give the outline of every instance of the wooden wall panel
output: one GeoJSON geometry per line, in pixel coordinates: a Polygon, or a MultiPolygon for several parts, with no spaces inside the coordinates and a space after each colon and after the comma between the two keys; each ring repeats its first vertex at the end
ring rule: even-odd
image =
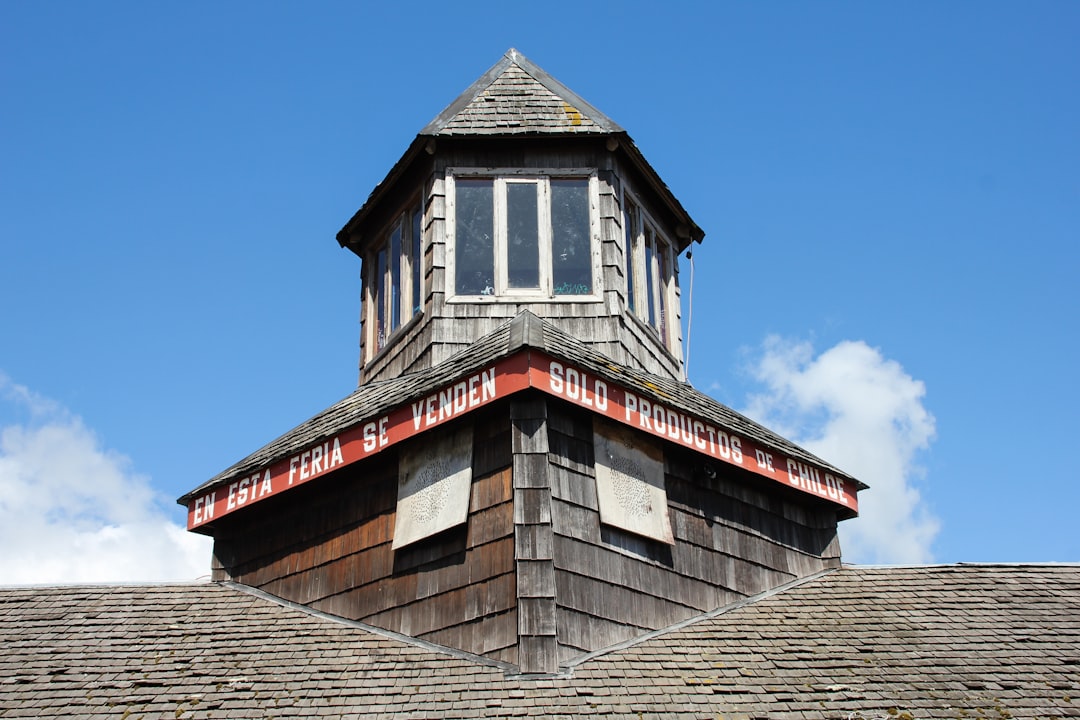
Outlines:
{"type": "Polygon", "coordinates": [[[468,651],[495,659],[516,664],[517,660],[517,610],[512,608],[505,612],[490,616],[484,623],[465,623],[423,634],[421,639],[455,648],[472,648],[468,651]]]}
{"type": "Polygon", "coordinates": [[[714,468],[716,478],[705,472],[700,458],[679,447],[664,443],[665,481],[675,542],[674,547],[600,524],[593,466],[592,416],[569,405],[552,400],[548,411],[551,512],[561,662],[578,652],[593,650],[722,606],[830,566],[835,556],[835,513],[823,506],[796,503],[761,486],[756,480],[738,469],[714,468]]]}
{"type": "Polygon", "coordinates": [[[393,552],[391,548],[397,492],[397,457],[394,451],[345,468],[290,492],[287,503],[268,501],[231,517],[220,529],[214,545],[221,579],[231,579],[320,610],[417,637],[454,639],[454,647],[477,653],[496,652],[503,658],[517,655],[516,581],[511,436],[506,403],[500,403],[461,421],[474,424],[474,472],[467,523],[393,552]]]}
{"type": "Polygon", "coordinates": [[[532,392],[515,397],[510,403],[514,506],[517,613],[518,617],[518,665],[523,673],[549,673],[558,670],[556,587],[554,576],[551,513],[552,500],[548,457],[549,437],[547,418],[548,399],[540,393],[532,392]]]}
{"type": "MultiPolygon", "coordinates": [[[[485,145],[440,138],[434,158],[401,183],[400,198],[385,200],[387,206],[406,199],[412,189],[422,187],[425,198],[423,248],[424,252],[423,315],[415,327],[393,340],[386,350],[361,368],[362,382],[392,377],[438,364],[525,309],[553,321],[621,364],[682,379],[681,363],[664,349],[653,333],[624,315],[626,286],[621,203],[622,174],[636,174],[632,166],[616,168],[614,157],[597,138],[559,139],[545,138],[543,142],[488,140],[485,145]],[[447,168],[534,168],[546,170],[556,168],[597,169],[599,195],[597,209],[601,269],[597,301],[547,302],[446,303],[448,209],[445,178],[447,168]]],[[[654,217],[670,223],[672,219],[652,210],[654,217]]],[[[681,311],[677,302],[671,305],[677,316],[681,311]]],[[[668,235],[674,237],[674,227],[665,228],[668,235]]],[[[381,220],[373,216],[370,221],[374,226],[381,220]]],[[[648,207],[651,199],[641,198],[648,207]]]]}
{"type": "Polygon", "coordinates": [[[561,608],[559,620],[576,629],[574,638],[560,637],[559,660],[564,663],[597,648],[604,648],[639,636],[645,632],[642,628],[620,624],[586,613],[582,613],[566,608],[561,608]]]}

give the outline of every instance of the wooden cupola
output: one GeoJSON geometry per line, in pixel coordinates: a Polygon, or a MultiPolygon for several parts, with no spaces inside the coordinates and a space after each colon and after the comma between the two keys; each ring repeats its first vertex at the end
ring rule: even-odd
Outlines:
{"type": "Polygon", "coordinates": [[[502,666],[510,673],[564,673],[595,652],[839,565],[837,523],[856,514],[860,481],[698,391],[685,381],[681,349],[677,255],[703,235],[618,125],[513,50],[428,125],[337,238],[363,261],[363,295],[360,386],[341,400],[183,496],[190,530],[214,537],[213,577],[319,611],[502,666]]]}
{"type": "Polygon", "coordinates": [[[684,380],[677,254],[704,236],[621,127],[516,51],[512,50],[424,128],[363,206],[338,233],[337,240],[364,260],[360,382],[387,378],[439,364],[525,309],[583,339],[617,362],[684,380]]]}

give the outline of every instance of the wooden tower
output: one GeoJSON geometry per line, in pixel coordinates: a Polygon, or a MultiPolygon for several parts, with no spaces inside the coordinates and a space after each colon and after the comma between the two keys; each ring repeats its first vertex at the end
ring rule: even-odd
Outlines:
{"type": "Polygon", "coordinates": [[[687,385],[682,358],[678,255],[704,235],[619,126],[513,49],[429,124],[336,238],[363,261],[360,386],[350,395],[182,497],[191,530],[214,536],[214,579],[248,585],[297,604],[501,662],[514,672],[552,674],[581,656],[839,564],[837,522],[856,515],[859,481],[687,385]]]}

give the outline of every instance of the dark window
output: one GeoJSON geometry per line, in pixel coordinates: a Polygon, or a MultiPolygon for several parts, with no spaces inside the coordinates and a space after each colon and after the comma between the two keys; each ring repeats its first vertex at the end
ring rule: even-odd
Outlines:
{"type": "Polygon", "coordinates": [[[670,313],[674,283],[674,259],[671,247],[646,213],[630,199],[626,197],[624,213],[627,295],[627,309],[642,320],[657,334],[667,347],[673,348],[675,341],[670,313]]]}
{"type": "Polygon", "coordinates": [[[590,204],[590,179],[585,177],[563,178],[510,176],[489,178],[455,178],[454,294],[459,295],[539,296],[546,297],[595,294],[595,272],[590,204]]]}
{"type": "Polygon", "coordinates": [[[494,293],[494,227],[493,180],[468,179],[456,181],[456,262],[455,293],[465,295],[489,295],[494,293]]]}
{"type": "Polygon", "coordinates": [[[589,181],[585,179],[553,179],[551,184],[552,262],[553,291],[555,295],[587,295],[593,292],[593,271],[591,253],[591,238],[589,208],[589,181]]]}
{"type": "Polygon", "coordinates": [[[421,311],[423,300],[421,296],[422,262],[422,207],[418,203],[399,216],[387,230],[380,245],[375,249],[373,255],[374,267],[369,279],[371,308],[368,317],[373,326],[369,337],[371,355],[382,349],[391,335],[406,322],[421,311]]]}
{"type": "Polygon", "coordinates": [[[518,289],[540,289],[540,261],[538,199],[539,185],[533,181],[526,183],[506,183],[506,213],[507,245],[506,258],[508,287],[518,289]]]}

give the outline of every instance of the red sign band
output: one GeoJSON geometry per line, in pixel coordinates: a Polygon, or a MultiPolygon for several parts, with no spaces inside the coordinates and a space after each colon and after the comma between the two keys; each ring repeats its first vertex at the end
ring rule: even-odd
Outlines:
{"type": "Polygon", "coordinates": [[[647,432],[717,460],[737,466],[857,512],[856,487],[850,479],[838,477],[814,465],[794,459],[675,408],[653,400],[539,352],[531,351],[511,356],[417,400],[345,430],[321,442],[200,495],[188,503],[188,530],[192,529],[355,462],[493,402],[529,388],[535,388],[639,430],[647,432]]]}

